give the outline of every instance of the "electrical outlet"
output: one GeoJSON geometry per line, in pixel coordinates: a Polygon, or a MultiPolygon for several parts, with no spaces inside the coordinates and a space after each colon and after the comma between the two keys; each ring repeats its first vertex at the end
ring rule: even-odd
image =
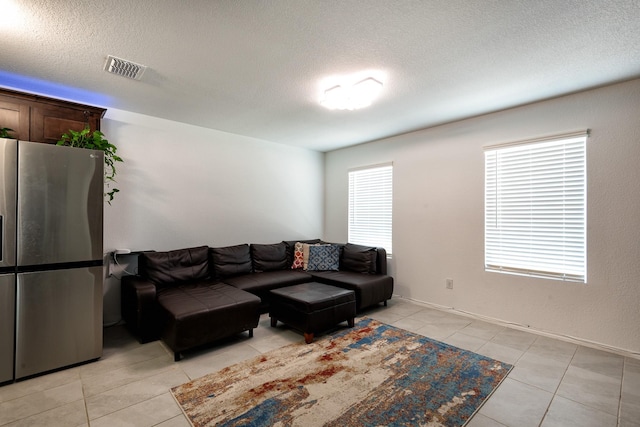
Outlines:
{"type": "Polygon", "coordinates": [[[453,279],[449,278],[447,278],[446,281],[446,288],[449,289],[453,289],[453,279]]]}

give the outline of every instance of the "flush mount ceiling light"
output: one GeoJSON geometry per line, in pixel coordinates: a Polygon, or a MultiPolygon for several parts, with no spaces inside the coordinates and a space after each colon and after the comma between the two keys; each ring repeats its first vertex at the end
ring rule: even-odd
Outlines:
{"type": "Polygon", "coordinates": [[[4,0],[0,2],[0,27],[7,30],[10,29],[12,30],[17,29],[24,25],[25,21],[25,13],[22,8],[13,0],[4,0]]]}
{"type": "Polygon", "coordinates": [[[352,110],[363,108],[369,106],[372,102],[380,93],[383,86],[382,82],[372,77],[368,77],[352,85],[336,85],[324,91],[320,104],[329,109],[352,110]]]}

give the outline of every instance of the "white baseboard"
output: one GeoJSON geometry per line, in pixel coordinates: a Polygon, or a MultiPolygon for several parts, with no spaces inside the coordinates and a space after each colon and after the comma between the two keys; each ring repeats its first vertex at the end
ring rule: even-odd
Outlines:
{"type": "Polygon", "coordinates": [[[448,312],[478,320],[523,331],[580,345],[617,354],[621,356],[640,359],[640,353],[630,350],[567,335],[559,334],[530,327],[529,325],[525,325],[481,315],[456,309],[455,308],[427,302],[394,294],[393,297],[406,300],[416,304],[442,311],[448,312]]]}

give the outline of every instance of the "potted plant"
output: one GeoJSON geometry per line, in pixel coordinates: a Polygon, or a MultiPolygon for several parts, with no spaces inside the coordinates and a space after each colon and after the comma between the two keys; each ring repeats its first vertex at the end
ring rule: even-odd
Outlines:
{"type": "Polygon", "coordinates": [[[9,133],[10,132],[14,132],[14,130],[9,128],[3,127],[4,128],[0,128],[0,138],[12,138],[11,134],[10,136],[9,133]]]}
{"type": "Polygon", "coordinates": [[[117,147],[104,138],[104,134],[98,130],[91,132],[88,125],[83,130],[79,131],[69,130],[69,132],[62,135],[61,139],[56,143],[59,145],[99,150],[104,151],[105,172],[105,185],[111,191],[106,191],[105,194],[109,205],[114,198],[115,193],[120,191],[116,188],[110,188],[112,183],[115,183],[116,169],[115,162],[123,162],[123,159],[116,155],[117,147]]]}

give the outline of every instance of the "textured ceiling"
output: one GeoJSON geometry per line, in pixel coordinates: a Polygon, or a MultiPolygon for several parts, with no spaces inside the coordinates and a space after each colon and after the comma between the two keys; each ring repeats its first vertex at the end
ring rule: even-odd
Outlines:
{"type": "Polygon", "coordinates": [[[99,1],[77,0],[0,0],[15,5],[18,11],[10,20],[0,14],[0,86],[55,95],[58,87],[70,89],[65,98],[85,103],[95,94],[96,105],[130,111],[315,150],[326,151],[640,76],[640,0],[506,0],[500,1],[434,0],[119,0],[99,1]],[[385,90],[371,108],[355,111],[328,111],[318,104],[322,82],[335,75],[355,73],[365,70],[385,76],[385,90]],[[140,82],[106,73],[102,68],[108,54],[149,66],[140,82]]]}

